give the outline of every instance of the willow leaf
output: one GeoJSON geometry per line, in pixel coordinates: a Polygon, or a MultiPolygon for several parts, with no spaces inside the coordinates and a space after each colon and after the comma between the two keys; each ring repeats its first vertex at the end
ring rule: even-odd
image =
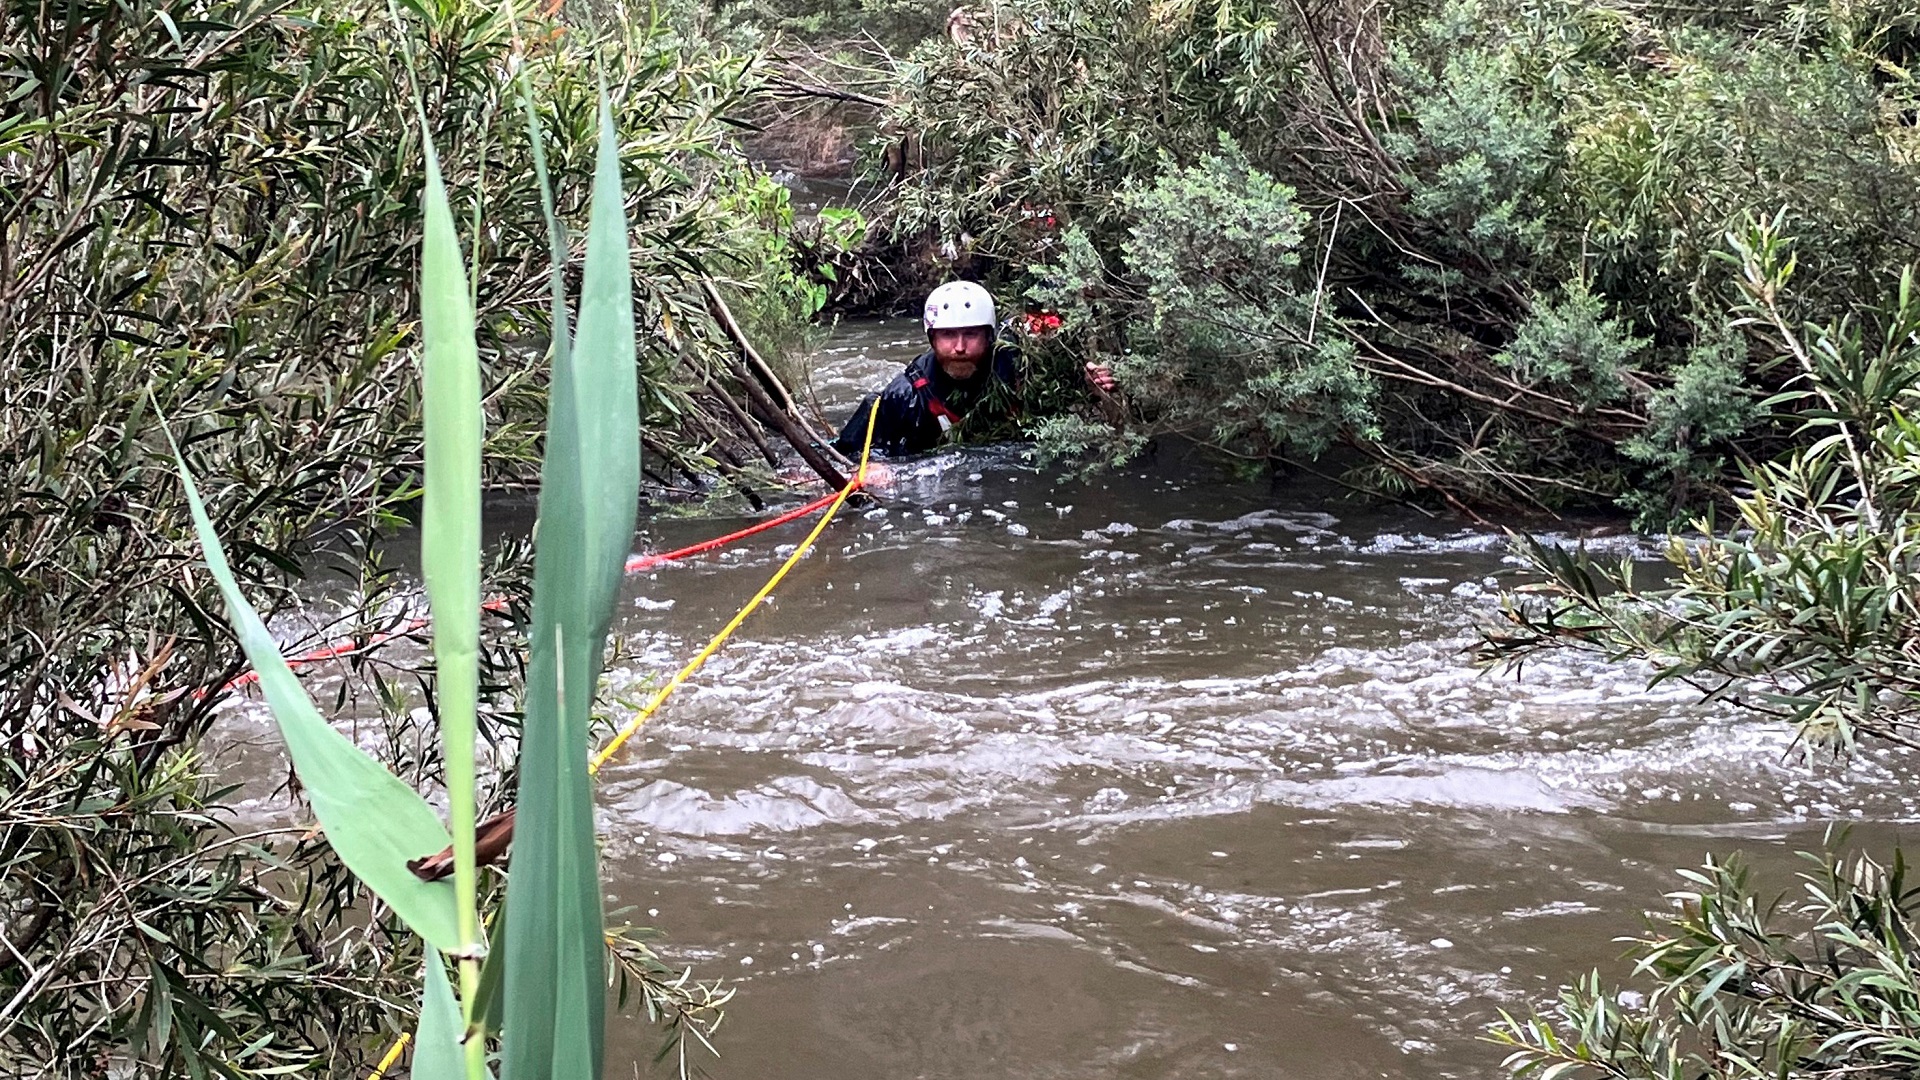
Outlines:
{"type": "Polygon", "coordinates": [[[287,663],[260,616],[239,589],[188,468],[176,446],[175,458],[205,559],[229,609],[229,618],[259,681],[286,744],[297,775],[331,846],[344,864],[422,938],[443,951],[458,951],[460,940],[452,888],[444,882],[424,882],[407,869],[406,861],[444,849],[450,839],[437,814],[420,796],[324,720],[287,663]]]}

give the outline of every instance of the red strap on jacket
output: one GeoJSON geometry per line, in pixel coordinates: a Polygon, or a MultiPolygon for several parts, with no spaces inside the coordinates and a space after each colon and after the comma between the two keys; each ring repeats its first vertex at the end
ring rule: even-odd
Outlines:
{"type": "MultiPolygon", "coordinates": [[[[936,417],[943,419],[951,423],[958,423],[961,419],[960,415],[951,410],[944,402],[935,395],[927,394],[927,407],[929,412],[936,417]]],[[[917,390],[923,390],[931,383],[928,378],[923,377],[913,380],[913,388],[917,390]]]]}

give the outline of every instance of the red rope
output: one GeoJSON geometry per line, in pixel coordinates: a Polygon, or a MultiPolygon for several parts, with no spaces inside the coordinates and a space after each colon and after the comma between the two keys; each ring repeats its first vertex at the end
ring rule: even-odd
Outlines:
{"type": "MultiPolygon", "coordinates": [[[[394,639],[412,633],[429,625],[430,619],[414,618],[392,630],[374,634],[363,640],[348,638],[286,660],[290,667],[297,668],[361,651],[371,651],[394,639]]],[[[249,671],[230,681],[223,689],[232,690],[246,687],[258,681],[258,672],[249,671]]]]}
{"type": "Polygon", "coordinates": [[[714,550],[740,540],[809,515],[834,502],[838,492],[821,497],[809,503],[767,520],[729,534],[666,553],[634,556],[625,563],[625,572],[629,574],[639,573],[660,564],[675,561],[714,550]]]}
{"type": "MultiPolygon", "coordinates": [[[[669,552],[631,556],[624,566],[627,574],[639,573],[660,565],[706,553],[814,513],[833,503],[840,493],[834,492],[767,520],[728,534],[669,552]]],[[[423,616],[407,621],[395,629],[374,634],[364,639],[345,639],[286,660],[290,667],[297,668],[355,653],[371,651],[394,639],[411,634],[428,626],[431,621],[423,616]]],[[[258,673],[249,671],[226,683],[225,690],[241,689],[258,681],[258,673]]],[[[509,606],[504,598],[495,598],[483,603],[483,610],[496,613],[503,612],[509,606]]]]}

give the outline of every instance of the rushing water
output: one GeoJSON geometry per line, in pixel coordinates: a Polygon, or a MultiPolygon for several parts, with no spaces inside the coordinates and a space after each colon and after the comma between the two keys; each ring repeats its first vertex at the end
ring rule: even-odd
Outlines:
{"type": "MultiPolygon", "coordinates": [[[[601,778],[610,903],[668,931],[666,958],[738,984],[711,1077],[951,1078],[1493,1077],[1502,1051],[1479,1040],[1495,1010],[1545,1003],[1559,984],[1594,966],[1624,977],[1617,937],[1637,932],[1682,865],[1744,849],[1786,890],[1795,846],[1815,846],[1830,821],[1862,821],[1861,838],[1892,839],[1915,814],[1910,760],[1871,753],[1844,771],[1803,765],[1779,727],[1644,687],[1644,673],[1571,658],[1529,665],[1521,680],[1475,671],[1466,653],[1509,564],[1501,539],[1402,511],[1365,509],[1312,492],[1232,482],[1171,458],[1089,482],[1060,481],[1004,449],[943,454],[899,469],[888,503],[837,523],[776,596],[601,778]]],[[[681,664],[760,585],[805,529],[797,525],[746,548],[632,579],[616,623],[629,651],[612,680],[632,692],[681,664]]],[[[910,322],[844,332],[814,381],[821,400],[840,411],[912,350],[910,322]]],[[[614,1025],[614,1075],[643,1072],[655,1035],[642,1019],[614,1025]]],[[[660,549],[707,537],[731,522],[652,522],[642,544],[660,549]]]]}
{"type": "MultiPolygon", "coordinates": [[[[643,749],[603,776],[612,893],[670,930],[670,956],[739,981],[713,1077],[1409,1077],[1494,1075],[1500,1052],[1477,1038],[1497,1007],[1527,1006],[1595,964],[1623,975],[1616,937],[1637,932],[1681,867],[1711,852],[1748,849],[1788,888],[1792,846],[1816,845],[1828,821],[1899,822],[1915,815],[1904,759],[1872,756],[1844,772],[1808,770],[1777,726],[1695,706],[1687,692],[1646,692],[1643,673],[1577,660],[1530,665],[1521,681],[1477,672],[1464,654],[1508,566],[1502,541],[1399,511],[1363,510],[1314,494],[1229,482],[1176,460],[1086,483],[1060,482],[1004,450],[950,453],[900,469],[888,505],[840,523],[726,652],[656,720],[643,749]]],[[[652,679],[688,656],[764,579],[799,531],[764,546],[633,580],[621,624],[638,654],[615,678],[652,679]]],[[[842,335],[815,382],[820,398],[840,409],[912,351],[916,326],[896,322],[842,335]]],[[[703,537],[715,524],[683,522],[650,533],[661,547],[703,537]]]]}

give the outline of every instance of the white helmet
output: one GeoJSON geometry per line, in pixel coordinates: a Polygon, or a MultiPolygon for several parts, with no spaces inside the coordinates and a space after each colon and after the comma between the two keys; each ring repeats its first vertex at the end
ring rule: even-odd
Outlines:
{"type": "Polygon", "coordinates": [[[995,305],[991,296],[980,284],[964,281],[956,281],[943,284],[932,291],[925,301],[923,320],[926,330],[982,326],[991,328],[997,324],[995,305]]]}

